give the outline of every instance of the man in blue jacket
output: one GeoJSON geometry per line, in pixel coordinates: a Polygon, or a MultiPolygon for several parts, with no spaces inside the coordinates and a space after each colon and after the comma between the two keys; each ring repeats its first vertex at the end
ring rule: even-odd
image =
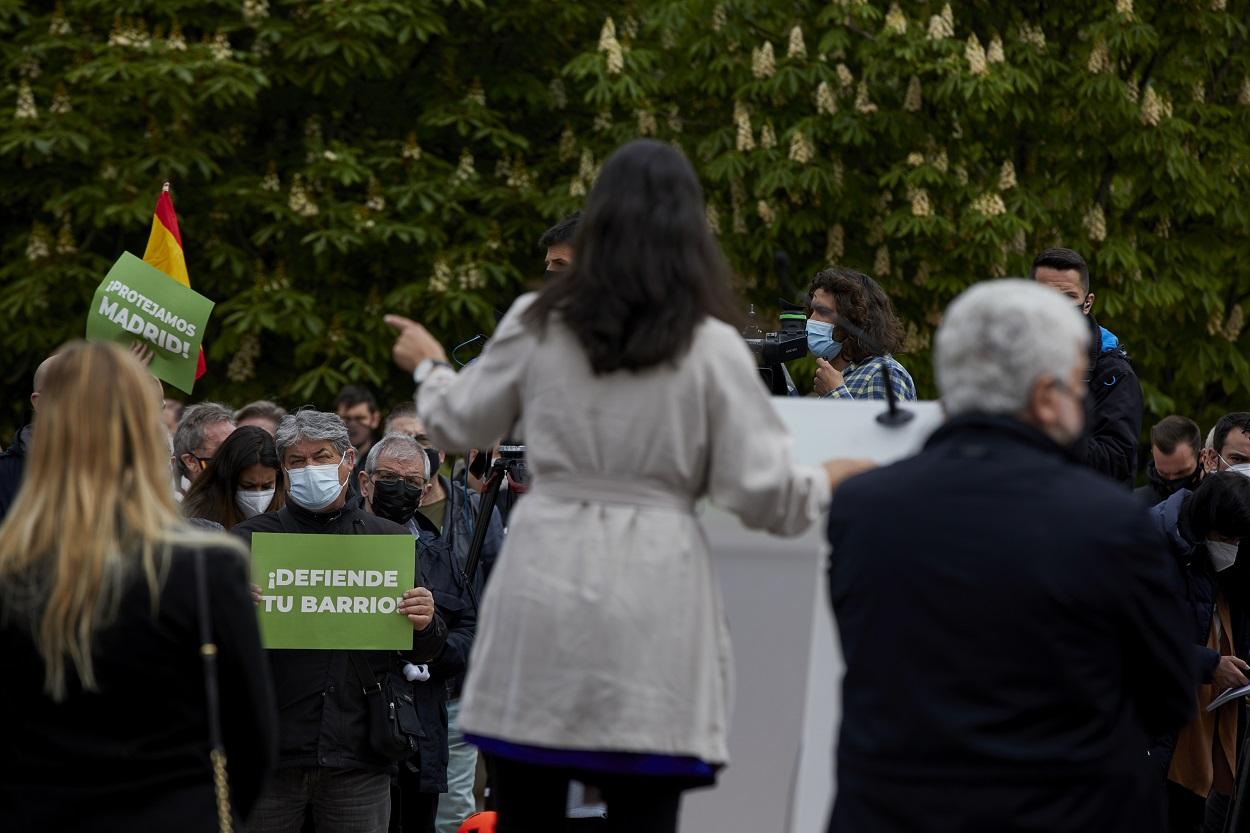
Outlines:
{"type": "Polygon", "coordinates": [[[1033,262],[1030,275],[1033,280],[1056,290],[1068,298],[1085,317],[1091,336],[1088,350],[1085,380],[1090,391],[1086,399],[1086,430],[1075,449],[1085,465],[1131,488],[1137,473],[1137,458],[1143,411],[1143,397],[1140,385],[1127,353],[1116,335],[1099,325],[1093,314],[1095,295],[1091,290],[1088,266],[1082,257],[1070,248],[1051,248],[1040,253],[1033,262]]]}
{"type": "Polygon", "coordinates": [[[830,591],[846,664],[837,766],[837,796],[830,827],[834,833],[920,833],[944,831],[1146,833],[1163,829],[1162,785],[1147,764],[1148,739],[1178,730],[1192,715],[1195,683],[1192,640],[1177,589],[1176,571],[1146,513],[1130,493],[1085,468],[1072,451],[1084,425],[1087,330],[1084,320],[1055,293],[1024,280],[1003,280],[977,284],[951,304],[935,339],[936,380],[948,419],[917,457],[850,479],[837,490],[830,513],[830,591]]]}

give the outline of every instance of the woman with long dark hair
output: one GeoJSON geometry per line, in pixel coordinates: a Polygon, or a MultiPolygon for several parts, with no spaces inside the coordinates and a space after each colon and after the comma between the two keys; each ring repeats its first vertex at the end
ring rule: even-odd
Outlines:
{"type": "Polygon", "coordinates": [[[417,404],[429,435],[441,449],[488,447],[502,436],[523,435],[534,486],[512,515],[508,537],[487,588],[461,713],[461,729],[484,750],[496,756],[499,833],[561,830],[569,778],[601,786],[608,806],[609,830],[673,831],[682,790],[712,783],[727,759],[730,653],[719,594],[694,506],[705,495],[752,526],[781,534],[799,534],[823,515],[832,485],[852,467],[830,463],[825,470],[794,465],[786,429],[772,407],[749,351],[733,324],[738,308],[729,290],[728,268],[706,221],[702,190],[688,161],[670,145],[636,140],[608,159],[589,197],[575,239],[573,268],[514,305],[476,363],[458,374],[445,365],[444,350],[418,323],[388,318],[402,332],[394,354],[419,384],[417,404]]]}
{"type": "Polygon", "coordinates": [[[220,524],[227,530],[255,515],[280,509],[283,504],[282,472],[273,437],[262,428],[255,426],[241,426],[231,433],[218,449],[204,471],[192,486],[183,503],[185,517],[207,520],[220,524]]]}

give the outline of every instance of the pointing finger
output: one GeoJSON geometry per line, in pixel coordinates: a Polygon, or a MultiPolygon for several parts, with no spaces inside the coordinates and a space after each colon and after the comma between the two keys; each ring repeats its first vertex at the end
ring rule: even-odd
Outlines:
{"type": "Polygon", "coordinates": [[[402,316],[389,314],[384,317],[384,322],[389,326],[401,332],[411,328],[417,326],[416,322],[402,316]]]}

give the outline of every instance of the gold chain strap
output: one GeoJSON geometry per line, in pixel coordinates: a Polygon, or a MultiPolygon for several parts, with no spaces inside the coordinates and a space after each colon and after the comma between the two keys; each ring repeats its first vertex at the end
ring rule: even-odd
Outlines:
{"type": "Polygon", "coordinates": [[[226,757],[224,751],[214,748],[210,753],[213,768],[214,782],[218,818],[219,822],[219,833],[233,833],[233,820],[231,810],[226,764],[226,757]]]}

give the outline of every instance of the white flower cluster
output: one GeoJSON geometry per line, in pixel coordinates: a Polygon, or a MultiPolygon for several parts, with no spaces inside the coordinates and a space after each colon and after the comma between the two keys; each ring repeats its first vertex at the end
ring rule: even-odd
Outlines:
{"type": "Polygon", "coordinates": [[[768,201],[764,199],[760,199],[757,203],[757,213],[761,221],[766,225],[772,225],[776,218],[773,210],[768,201]]]}
{"type": "Polygon", "coordinates": [[[719,236],[721,233],[721,228],[719,212],[715,204],[709,202],[706,206],[706,217],[709,228],[713,234],[719,236]]]}
{"type": "Polygon", "coordinates": [[[1093,203],[1084,216],[1083,225],[1091,241],[1097,243],[1104,241],[1106,237],[1106,222],[1104,210],[1101,204],[1093,203]]]}
{"type": "Polygon", "coordinates": [[[297,214],[304,217],[313,217],[319,213],[319,208],[309,196],[301,180],[300,176],[296,175],[293,182],[289,196],[288,203],[289,208],[297,214]]]}
{"type": "Polygon", "coordinates": [[[890,253],[887,245],[882,245],[876,250],[873,271],[878,279],[882,279],[888,276],[891,270],[891,262],[890,253]]]}
{"type": "Polygon", "coordinates": [[[601,30],[598,50],[605,53],[607,70],[610,75],[619,75],[623,70],[624,64],[622,47],[616,35],[615,25],[612,18],[607,17],[601,30]]]}
{"type": "Polygon", "coordinates": [[[232,49],[227,35],[223,30],[219,30],[211,44],[210,50],[214,60],[221,62],[230,59],[232,55],[232,49]]]}
{"type": "Polygon", "coordinates": [[[928,161],[937,170],[942,173],[946,173],[949,169],[949,163],[947,151],[942,149],[928,161]]]}
{"type": "Polygon", "coordinates": [[[1159,218],[1156,224],[1155,231],[1156,235],[1164,239],[1170,238],[1171,224],[1170,217],[1164,216],[1159,218]]]}
{"type": "Polygon", "coordinates": [[[827,82],[823,81],[818,85],[815,98],[817,112],[823,115],[832,115],[836,114],[837,110],[836,98],[831,88],[827,82]]]}
{"type": "Polygon", "coordinates": [[[62,3],[58,2],[55,7],[54,12],[49,25],[49,34],[56,36],[64,36],[72,33],[72,28],[64,12],[64,8],[62,3]]]}
{"type": "Polygon", "coordinates": [[[760,146],[764,149],[773,149],[776,145],[776,136],[771,122],[766,122],[760,133],[760,146]]]}
{"type": "Polygon", "coordinates": [[[422,155],[422,150],[417,141],[415,133],[410,132],[406,138],[405,143],[401,151],[401,158],[411,161],[415,161],[420,159],[422,155]]]}
{"type": "Polygon", "coordinates": [[[1223,337],[1230,342],[1236,342],[1240,336],[1246,322],[1245,315],[1243,308],[1240,304],[1236,304],[1230,312],[1228,319],[1223,329],[1223,337]]]}
{"type": "Polygon", "coordinates": [[[719,33],[727,23],[727,11],[724,3],[719,3],[713,11],[712,18],[712,30],[719,33]]]}
{"type": "Polygon", "coordinates": [[[475,80],[472,84],[466,96],[466,102],[479,106],[485,106],[486,102],[486,96],[483,88],[479,80],[475,80]]]}
{"type": "Polygon", "coordinates": [[[1134,5],[1133,0],[1116,0],[1115,6],[1117,14],[1118,14],[1127,19],[1132,19],[1134,12],[1134,5]]]}
{"type": "Polygon", "coordinates": [[[466,148],[461,151],[456,171],[452,174],[452,180],[453,184],[462,184],[476,177],[475,161],[472,153],[466,148]]]}
{"type": "Polygon", "coordinates": [[[877,111],[877,105],[870,100],[866,82],[861,80],[857,88],[855,107],[857,111],[863,114],[871,114],[877,111]]]}
{"type": "Polygon", "coordinates": [[[803,33],[801,27],[796,25],[790,30],[788,43],[787,56],[790,59],[801,59],[806,58],[807,54],[803,33]]]}
{"type": "Polygon", "coordinates": [[[796,130],[792,135],[790,144],[789,155],[789,159],[800,164],[805,164],[811,160],[815,154],[814,148],[803,132],[796,130]]]}
{"type": "Polygon", "coordinates": [[[1010,160],[1005,160],[1001,167],[998,187],[1000,191],[1007,191],[1017,186],[1017,177],[1013,162],[1010,160]]]}
{"type": "Polygon", "coordinates": [[[256,21],[269,17],[269,5],[268,0],[243,0],[242,13],[245,20],[250,21],[256,21]]]}
{"type": "Polygon", "coordinates": [[[170,32],[164,43],[166,49],[170,51],[184,51],[188,48],[186,42],[180,27],[176,22],[171,27],[170,32]]]}
{"type": "Polygon", "coordinates": [[[653,112],[645,109],[638,109],[636,113],[639,136],[656,136],[658,129],[657,121],[653,112]]]}
{"type": "Polygon", "coordinates": [[[932,216],[932,208],[927,190],[922,188],[908,188],[908,196],[911,203],[911,211],[914,217],[925,218],[932,216]]]}
{"type": "Polygon", "coordinates": [[[918,167],[923,164],[925,161],[924,155],[918,152],[912,152],[908,154],[906,161],[908,165],[912,167],[918,167]]]}
{"type": "Polygon", "coordinates": [[[836,224],[828,229],[825,256],[826,262],[832,264],[840,260],[844,254],[844,230],[842,224],[836,224]]]}
{"type": "Polygon", "coordinates": [[[1200,104],[1205,103],[1206,98],[1205,93],[1205,84],[1201,81],[1199,81],[1194,84],[1192,93],[1194,102],[1200,104]]]}
{"type": "Polygon", "coordinates": [[[560,161],[567,161],[572,159],[576,154],[576,137],[570,125],[566,124],[562,132],[558,146],[558,153],[560,161]]]}
{"type": "Polygon", "coordinates": [[[23,80],[20,84],[18,92],[17,103],[14,114],[15,119],[20,120],[32,120],[38,118],[38,110],[36,106],[32,89],[27,81],[23,80]]]}
{"type": "Polygon", "coordinates": [[[480,267],[476,264],[467,264],[460,269],[457,277],[459,285],[462,290],[476,290],[485,287],[485,278],[480,267]]]}
{"type": "Polygon", "coordinates": [[[613,122],[613,118],[611,110],[605,108],[598,113],[595,118],[593,124],[594,130],[598,132],[605,132],[612,128],[613,122]]]}
{"type": "Polygon", "coordinates": [[[755,78],[764,79],[772,77],[775,72],[775,59],[773,47],[770,41],[765,41],[761,47],[752,50],[752,72],[755,78]]]}
{"type": "Polygon", "coordinates": [[[734,111],[734,117],[736,129],[736,149],[740,152],[750,152],[755,148],[755,144],[749,110],[740,102],[735,102],[734,111]]]}
{"type": "Polygon", "coordinates": [[[681,118],[678,105],[674,104],[669,107],[667,121],[667,125],[670,131],[674,133],[681,133],[683,129],[683,122],[681,118]]]}
{"type": "Polygon", "coordinates": [[[32,226],[26,249],[26,256],[29,261],[36,261],[50,256],[52,243],[49,229],[42,223],[36,222],[32,226]]]}
{"type": "Polygon", "coordinates": [[[986,59],[989,64],[1001,63],[1005,62],[1005,55],[1003,42],[999,36],[995,35],[991,40],[986,53],[986,59]]]}
{"type": "Polygon", "coordinates": [[[1250,74],[1244,78],[1239,91],[1238,99],[1238,103],[1243,106],[1250,106],[1250,74]]]}
{"type": "Polygon", "coordinates": [[[440,258],[435,261],[432,274],[429,280],[428,284],[430,291],[439,294],[443,294],[449,289],[453,274],[451,268],[444,259],[440,258]]]}
{"type": "Polygon", "coordinates": [[[151,44],[151,39],[144,26],[142,21],[130,21],[123,24],[120,17],[116,17],[107,45],[117,47],[132,47],[138,49],[147,49],[151,44]]]}
{"type": "Polygon", "coordinates": [[[904,35],[907,30],[907,19],[897,3],[892,3],[885,17],[883,31],[897,35],[904,35]]]}
{"type": "Polygon", "coordinates": [[[56,245],[56,252],[63,255],[76,253],[77,249],[68,218],[63,220],[58,235],[56,245]]]}
{"type": "Polygon", "coordinates": [[[940,41],[954,36],[955,31],[953,11],[951,5],[947,2],[939,15],[935,15],[930,18],[928,30],[928,39],[934,41],[940,41]]]}
{"type": "Polygon", "coordinates": [[[63,84],[59,84],[55,92],[50,108],[50,112],[55,115],[64,115],[72,112],[73,108],[67,90],[63,84]]]}
{"type": "Polygon", "coordinates": [[[965,45],[965,58],[969,66],[970,72],[975,76],[986,76],[989,72],[986,53],[976,34],[971,33],[965,45]]]}
{"type": "Polygon", "coordinates": [[[1041,26],[1028,23],[1025,23],[1020,25],[1019,34],[1020,41],[1031,46],[1040,51],[1044,51],[1046,47],[1046,39],[1044,31],[1041,26]]]}
{"type": "Polygon", "coordinates": [[[260,187],[263,191],[275,192],[279,191],[281,187],[281,182],[274,162],[269,162],[268,170],[262,181],[260,187]]]}
{"type": "Polygon", "coordinates": [[[371,179],[368,186],[368,193],[365,206],[369,211],[378,212],[385,211],[387,203],[382,191],[380,183],[375,179],[371,179]]]}
{"type": "Polygon", "coordinates": [[[999,193],[987,192],[978,197],[972,204],[973,210],[987,217],[992,217],[1001,215],[1006,212],[1006,207],[999,193]]]}
{"type": "Polygon", "coordinates": [[[918,112],[922,106],[922,89],[921,82],[918,76],[913,75],[910,79],[906,93],[903,106],[906,111],[911,112],[918,112]]]}
{"type": "Polygon", "coordinates": [[[1156,127],[1163,118],[1172,118],[1172,103],[1167,97],[1156,92],[1155,88],[1151,83],[1146,89],[1142,96],[1140,119],[1143,125],[1156,127]]]}
{"type": "Polygon", "coordinates": [[[1087,68],[1088,72],[1095,75],[1100,74],[1109,73],[1113,71],[1113,66],[1106,43],[1103,39],[1098,39],[1092,48],[1087,63],[1087,68]]]}
{"type": "Polygon", "coordinates": [[[1226,10],[1226,0],[1211,0],[1210,7],[1212,11],[1220,12],[1226,10]]]}
{"type": "Polygon", "coordinates": [[[1132,103],[1137,104],[1140,99],[1140,87],[1137,79],[1133,78],[1126,82],[1125,89],[1125,93],[1128,100],[1132,103]]]}
{"type": "Polygon", "coordinates": [[[637,38],[639,30],[639,25],[637,19],[631,15],[627,15],[622,26],[622,30],[625,36],[632,40],[637,38]]]}
{"type": "Polygon", "coordinates": [[[840,63],[836,66],[835,71],[842,89],[848,89],[854,84],[854,76],[845,63],[840,63]]]}

